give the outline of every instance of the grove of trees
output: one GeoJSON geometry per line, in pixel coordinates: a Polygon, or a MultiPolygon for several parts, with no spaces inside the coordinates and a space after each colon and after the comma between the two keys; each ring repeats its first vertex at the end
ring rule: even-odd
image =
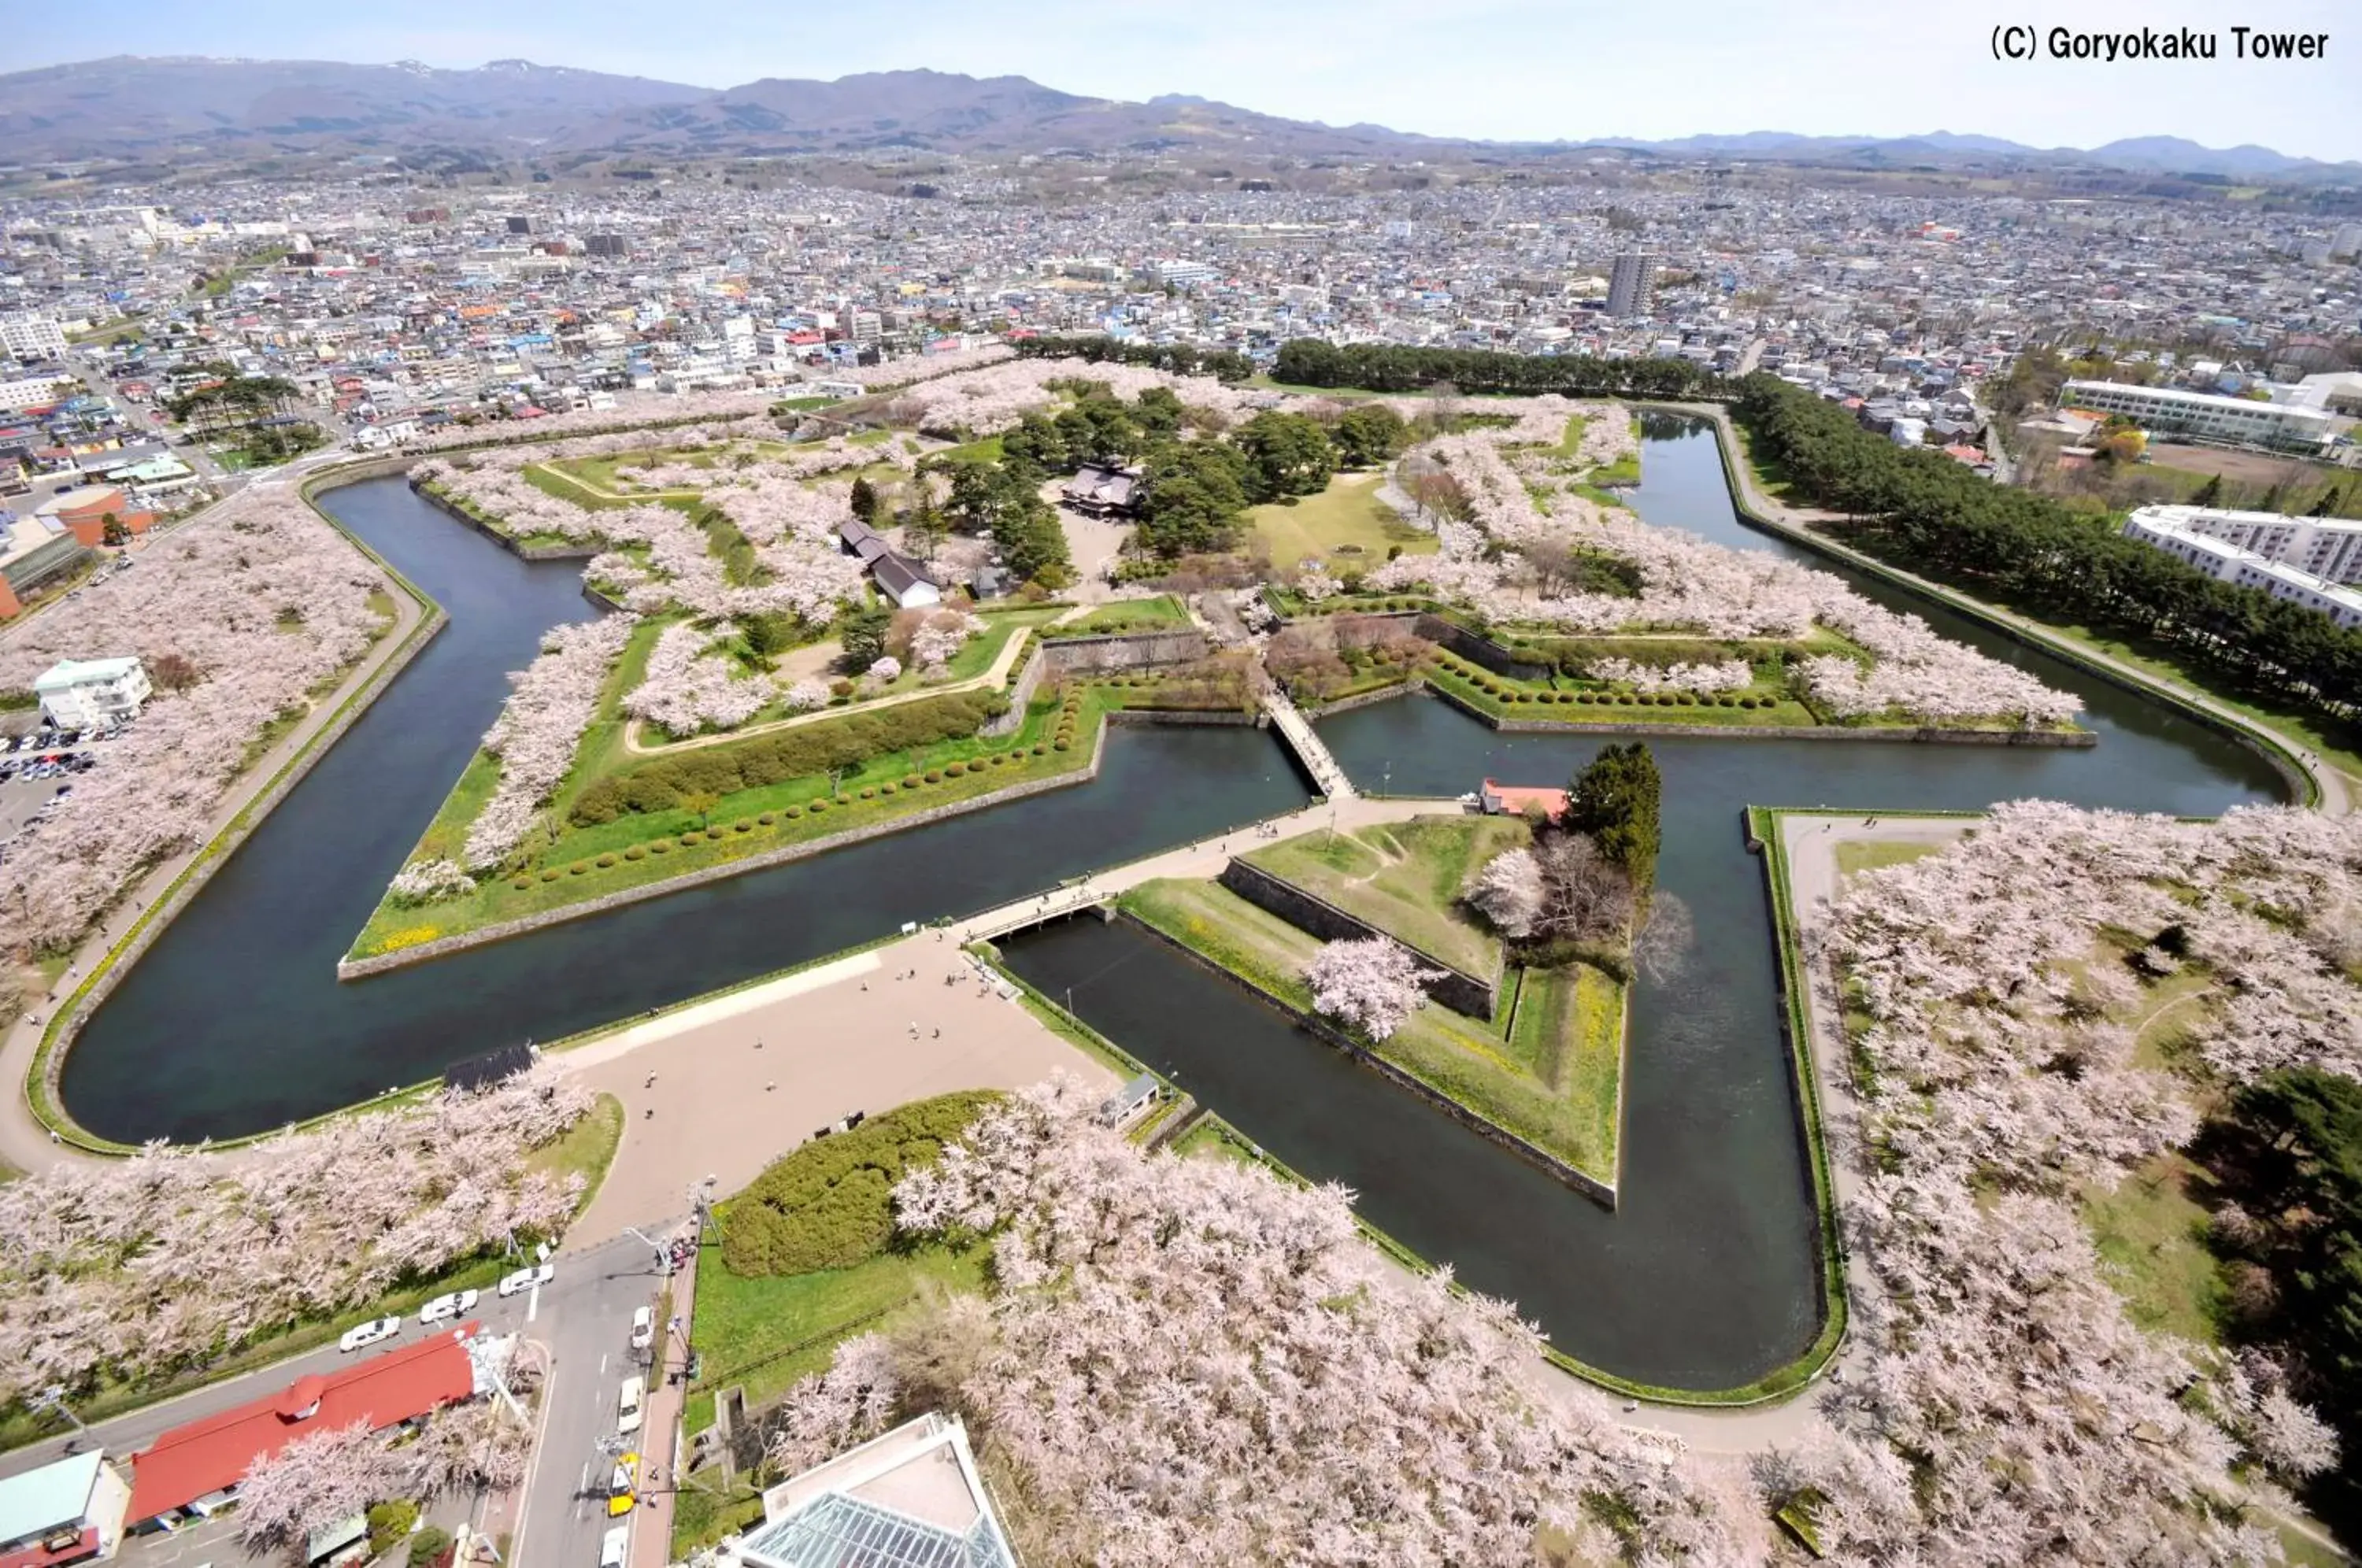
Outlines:
{"type": "Polygon", "coordinates": [[[1693,362],[1675,359],[1608,359],[1589,355],[1536,356],[1485,350],[1436,348],[1378,344],[1333,345],[1318,339],[1293,339],[1280,346],[1271,372],[1278,383],[1411,393],[1445,382],[1465,393],[1560,394],[1571,397],[1621,397],[1684,401],[1727,398],[1731,390],[1725,379],[1693,362]]]}
{"type": "Polygon", "coordinates": [[[1735,413],[1750,436],[1754,456],[1785,473],[1794,499],[1843,512],[1854,520],[1841,529],[1846,541],[1882,559],[2041,615],[2154,644],[2330,714],[2350,718],[2362,686],[2362,629],[2340,630],[2326,616],[2256,590],[2219,581],[2165,553],[2118,535],[2110,524],[2025,490],[1995,485],[1937,453],[1906,451],[1860,426],[1847,412],[1773,377],[1757,374],[1741,381],[1735,413]]]}

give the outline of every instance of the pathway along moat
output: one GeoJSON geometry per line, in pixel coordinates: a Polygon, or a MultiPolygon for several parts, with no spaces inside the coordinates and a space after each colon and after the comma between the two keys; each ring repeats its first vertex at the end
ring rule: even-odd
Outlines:
{"type": "MultiPolygon", "coordinates": [[[[66,1060],[61,1091],[71,1114],[96,1133],[126,1142],[237,1136],[347,1104],[502,1043],[560,1035],[862,942],[908,921],[963,913],[1300,803],[1305,787],[1275,744],[1256,730],[1118,730],[1099,780],[789,867],[763,871],[355,984],[338,985],[333,967],[460,769],[547,625],[589,615],[574,563],[524,564],[386,479],[328,492],[323,504],[450,613],[451,624],[249,840],[98,1010],[66,1060]]],[[[1692,906],[1700,939],[1683,973],[1637,996],[1620,1210],[1612,1216],[1341,1061],[1231,988],[1120,925],[1078,924],[1014,944],[1012,961],[1128,1047],[1159,1065],[1300,1171],[1354,1186],[1371,1220],[1482,1289],[1515,1298],[1571,1354],[1631,1379],[1702,1388],[1736,1386],[1793,1357],[1813,1337],[1818,1310],[1809,1191],[1779,1035],[1760,872],[1739,841],[1742,803],[1970,808],[2024,795],[2195,814],[2281,794],[2270,767],[2227,737],[1872,582],[1855,586],[2085,697],[2101,745],[2089,751],[1698,739],[1654,741],[1667,778],[1662,883],[1692,906]]],[[[1434,701],[1413,698],[1328,721],[1321,731],[1357,781],[1402,792],[1459,793],[1485,775],[1554,782],[1596,751],[1595,739],[1499,735],[1434,701]]],[[[1733,513],[1711,437],[1685,422],[1650,416],[1639,510],[1734,546],[1816,558],[1749,528],[1733,513]]]]}

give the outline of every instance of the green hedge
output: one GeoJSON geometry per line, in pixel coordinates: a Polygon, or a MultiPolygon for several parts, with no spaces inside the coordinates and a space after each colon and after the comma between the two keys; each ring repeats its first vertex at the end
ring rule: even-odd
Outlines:
{"type": "Polygon", "coordinates": [[[706,791],[719,796],[862,765],[876,757],[975,734],[986,722],[1007,711],[1007,699],[995,691],[972,690],[896,705],[758,736],[734,745],[704,746],[663,757],[599,780],[583,790],[571,810],[571,821],[579,827],[606,823],[627,812],[653,813],[679,809],[688,796],[706,791]]]}
{"type": "Polygon", "coordinates": [[[850,1132],[807,1143],[764,1171],[745,1190],[719,1207],[724,1264],[741,1277],[795,1275],[853,1266],[883,1251],[892,1237],[891,1188],[910,1168],[933,1163],[939,1152],[1003,1095],[989,1090],[958,1092],[912,1103],[867,1121],[850,1132]]]}

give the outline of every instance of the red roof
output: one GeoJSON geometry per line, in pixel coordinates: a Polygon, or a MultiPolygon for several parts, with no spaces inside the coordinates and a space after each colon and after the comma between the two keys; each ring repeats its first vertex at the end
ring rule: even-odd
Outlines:
{"type": "Polygon", "coordinates": [[[1487,811],[1501,814],[1519,815],[1537,806],[1551,818],[1563,814],[1568,803],[1567,790],[1556,788],[1505,786],[1487,777],[1483,782],[1482,800],[1487,811]]]}
{"type": "Polygon", "coordinates": [[[257,1460],[271,1455],[305,1432],[340,1429],[360,1419],[380,1430],[473,1396],[475,1375],[463,1343],[480,1329],[474,1321],[325,1375],[306,1375],[279,1392],[170,1430],[133,1458],[134,1480],[127,1520],[137,1524],[237,1483],[257,1460]]]}

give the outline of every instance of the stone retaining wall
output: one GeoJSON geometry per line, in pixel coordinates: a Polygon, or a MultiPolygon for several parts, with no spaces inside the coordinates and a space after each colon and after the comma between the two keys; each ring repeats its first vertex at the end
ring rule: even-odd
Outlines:
{"type": "Polygon", "coordinates": [[[1175,938],[1127,912],[1122,918],[1281,1012],[1318,1038],[1570,1187],[1613,1210],[1617,1205],[1617,1187],[1584,1172],[1517,1134],[1483,1117],[1394,1063],[1389,1062],[1321,1018],[1289,1006],[1175,938]]]}
{"type": "Polygon", "coordinates": [[[1409,677],[1386,686],[1322,703],[1316,708],[1298,704],[1308,720],[1316,723],[1319,720],[1404,696],[1419,688],[1417,677],[1409,677]]]}
{"type": "Polygon", "coordinates": [[[1120,723],[1201,726],[1267,727],[1268,717],[1261,712],[1248,712],[1233,709],[1208,710],[1167,708],[1110,709],[1106,715],[1109,721],[1120,723]]]}
{"type": "Polygon", "coordinates": [[[1440,972],[1422,988],[1431,999],[1463,1015],[1489,1023],[1498,1007],[1497,975],[1491,980],[1479,979],[1264,868],[1236,856],[1229,860],[1217,881],[1232,893],[1323,941],[1363,940],[1383,936],[1408,948],[1421,962],[1440,972]]]}
{"type": "Polygon", "coordinates": [[[1045,638],[1043,645],[1050,675],[1061,677],[1080,671],[1128,670],[1163,665],[1187,663],[1205,657],[1209,648],[1204,633],[1193,626],[1168,631],[1117,634],[1067,638],[1045,638]]]}
{"type": "Polygon", "coordinates": [[[986,722],[977,733],[995,737],[1013,733],[1023,723],[1027,709],[1043,676],[1047,662],[1038,639],[1008,690],[1009,707],[1005,712],[986,722]]]}
{"type": "Polygon", "coordinates": [[[1528,681],[1544,679],[1555,672],[1553,666],[1519,659],[1500,645],[1428,611],[1412,613],[1415,634],[1503,677],[1528,681]]]}
{"type": "Polygon", "coordinates": [[[1594,733],[1602,734],[1770,739],[1834,742],[1894,742],[2049,748],[2087,748],[2098,745],[2098,734],[2088,731],[2009,731],[1947,729],[1936,727],[1892,726],[1694,724],[1630,721],[1598,723],[1502,718],[1482,709],[1447,689],[1421,682],[1427,690],[1496,730],[1512,734],[1594,733]]]}

